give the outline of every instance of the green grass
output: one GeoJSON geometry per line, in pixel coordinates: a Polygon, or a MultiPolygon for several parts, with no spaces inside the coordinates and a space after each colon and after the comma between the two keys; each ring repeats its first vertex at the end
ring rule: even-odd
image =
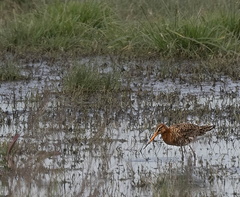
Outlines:
{"type": "Polygon", "coordinates": [[[160,21],[153,24],[146,25],[144,32],[145,37],[148,41],[150,50],[155,48],[155,50],[167,55],[183,56],[196,57],[205,57],[211,55],[223,53],[227,54],[228,53],[234,52],[234,41],[238,39],[233,37],[235,36],[230,36],[226,29],[222,26],[216,26],[210,20],[207,22],[202,19],[198,21],[193,18],[182,24],[178,24],[178,26],[171,26],[168,24],[164,24],[160,21]],[[230,46],[229,43],[233,43],[230,46]]]}
{"type": "Polygon", "coordinates": [[[37,51],[66,51],[72,49],[79,49],[83,48],[87,51],[92,51],[97,50],[97,46],[99,43],[104,44],[104,30],[108,28],[111,24],[110,18],[111,12],[105,5],[94,2],[83,2],[71,1],[64,3],[60,1],[56,1],[55,3],[41,5],[37,10],[32,10],[28,13],[18,15],[16,14],[13,21],[9,21],[1,33],[3,39],[1,45],[13,50],[18,49],[24,50],[33,49],[37,51]]]}
{"type": "Polygon", "coordinates": [[[119,79],[116,73],[100,73],[96,67],[93,67],[89,65],[81,64],[76,64],[71,70],[65,79],[64,86],[65,91],[69,92],[78,93],[85,93],[106,92],[111,92],[116,91],[119,87],[119,79]]]}
{"type": "MultiPolygon", "coordinates": [[[[14,1],[18,6],[21,11],[15,12],[9,8],[9,17],[5,17],[0,24],[0,48],[3,51],[10,51],[18,53],[25,53],[30,52],[36,54],[50,52],[65,53],[69,55],[76,54],[114,53],[138,56],[147,56],[151,55],[160,56],[202,58],[216,56],[237,56],[240,52],[240,14],[239,9],[240,3],[232,0],[222,0],[218,2],[210,2],[206,0],[198,1],[189,0],[175,1],[147,1],[143,0],[119,1],[108,0],[98,1],[63,1],[57,0],[50,3],[41,2],[36,6],[37,2],[31,1],[29,5],[25,2],[14,1]],[[29,7],[32,9],[25,9],[29,7]]],[[[6,7],[1,3],[0,10],[6,7]]]]}
{"type": "Polygon", "coordinates": [[[9,81],[25,79],[27,78],[20,73],[20,69],[12,62],[8,62],[6,63],[2,63],[2,65],[0,65],[0,81],[9,81]]]}

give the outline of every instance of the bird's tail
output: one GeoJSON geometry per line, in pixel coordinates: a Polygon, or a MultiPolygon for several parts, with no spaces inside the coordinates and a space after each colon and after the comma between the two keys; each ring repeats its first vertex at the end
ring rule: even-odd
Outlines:
{"type": "Polygon", "coordinates": [[[200,129],[204,135],[205,132],[206,134],[206,132],[211,130],[215,128],[215,125],[207,125],[205,126],[201,126],[201,129],[200,129]]]}

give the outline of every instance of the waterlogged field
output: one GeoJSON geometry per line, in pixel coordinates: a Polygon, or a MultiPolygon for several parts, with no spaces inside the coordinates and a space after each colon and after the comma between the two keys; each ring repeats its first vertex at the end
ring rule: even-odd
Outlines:
{"type": "Polygon", "coordinates": [[[233,79],[226,75],[199,74],[192,69],[202,63],[190,62],[172,62],[152,60],[133,60],[129,61],[105,57],[91,57],[77,60],[79,65],[87,65],[98,73],[118,72],[120,86],[116,91],[110,92],[102,90],[86,94],[73,94],[65,89],[67,71],[72,69],[73,62],[56,63],[44,62],[20,65],[22,75],[27,76],[27,80],[1,83],[0,96],[1,102],[0,131],[2,148],[6,148],[11,139],[17,132],[20,136],[11,152],[11,157],[6,160],[4,151],[1,158],[0,194],[12,196],[179,196],[240,196],[240,162],[239,145],[240,133],[239,78],[233,79]],[[184,150],[184,160],[181,159],[181,153],[179,147],[167,146],[158,136],[154,143],[148,145],[146,149],[142,149],[149,139],[158,123],[173,124],[182,122],[189,122],[199,124],[213,124],[217,127],[192,145],[197,157],[196,162],[188,146],[184,150]]]}
{"type": "Polygon", "coordinates": [[[5,196],[182,196],[240,196],[240,170],[239,137],[240,127],[239,50],[240,43],[239,2],[234,0],[209,1],[205,0],[197,1],[155,1],[137,0],[121,1],[113,0],[92,1],[58,0],[49,2],[32,0],[26,1],[7,0],[0,2],[0,102],[0,195],[5,196]],[[159,137],[144,149],[157,124],[162,123],[169,125],[183,122],[202,124],[214,124],[216,128],[191,145],[196,155],[196,161],[189,147],[185,147],[183,160],[179,147],[167,146],[159,137]]]}

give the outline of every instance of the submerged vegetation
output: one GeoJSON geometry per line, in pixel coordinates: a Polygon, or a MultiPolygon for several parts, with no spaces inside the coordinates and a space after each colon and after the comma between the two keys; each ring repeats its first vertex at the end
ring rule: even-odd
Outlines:
{"type": "Polygon", "coordinates": [[[12,7],[7,6],[5,1],[0,2],[0,15],[6,14],[6,6],[8,9],[8,17],[4,16],[0,23],[0,48],[4,51],[10,51],[18,53],[30,53],[63,52],[72,55],[76,54],[113,53],[130,54],[139,56],[146,55],[180,57],[191,57],[196,58],[214,56],[237,55],[240,51],[240,21],[239,2],[222,0],[221,2],[216,3],[205,1],[143,1],[114,1],[110,0],[98,1],[63,1],[57,0],[50,3],[43,1],[18,2],[10,0],[12,7]]]}

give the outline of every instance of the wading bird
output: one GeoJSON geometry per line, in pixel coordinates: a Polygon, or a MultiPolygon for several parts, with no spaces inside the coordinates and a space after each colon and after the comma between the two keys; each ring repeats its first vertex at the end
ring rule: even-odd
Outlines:
{"type": "MultiPolygon", "coordinates": [[[[156,135],[157,137],[160,133],[163,140],[166,144],[176,146],[180,146],[182,151],[182,146],[183,146],[187,145],[196,140],[197,137],[203,135],[207,132],[211,130],[216,126],[212,125],[208,125],[200,126],[194,124],[186,123],[179,123],[181,124],[176,124],[169,127],[164,124],[161,124],[157,125],[156,129],[153,135],[149,141],[145,146],[144,148],[145,148],[155,139],[156,135]]],[[[196,156],[193,150],[190,145],[190,148],[194,154],[194,158],[196,158],[196,156]]],[[[183,158],[183,151],[182,153],[182,160],[183,158]]]]}

